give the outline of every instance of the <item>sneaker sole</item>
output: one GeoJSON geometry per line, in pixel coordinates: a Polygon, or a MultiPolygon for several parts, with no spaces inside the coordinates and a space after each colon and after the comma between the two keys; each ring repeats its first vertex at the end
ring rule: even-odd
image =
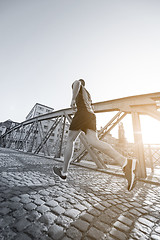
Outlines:
{"type": "Polygon", "coordinates": [[[66,179],[67,178],[64,179],[59,176],[54,170],[54,169],[53,167],[53,172],[57,177],[58,175],[59,180],[64,181],[65,183],[66,179]]]}

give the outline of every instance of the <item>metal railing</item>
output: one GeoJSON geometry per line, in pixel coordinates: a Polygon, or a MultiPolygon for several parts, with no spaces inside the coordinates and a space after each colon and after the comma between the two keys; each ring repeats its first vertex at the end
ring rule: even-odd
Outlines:
{"type": "MultiPolygon", "coordinates": [[[[131,114],[132,118],[134,138],[135,142],[134,147],[129,145],[126,149],[121,146],[120,151],[125,155],[135,155],[139,160],[139,168],[141,177],[146,177],[146,165],[150,165],[152,169],[160,163],[159,156],[159,146],[152,147],[148,145],[144,147],[142,140],[142,136],[139,116],[142,114],[150,116],[160,121],[160,112],[156,110],[160,107],[157,103],[160,99],[160,92],[154,93],[134,96],[106,101],[93,104],[95,113],[110,112],[116,112],[116,115],[107,123],[99,134],[99,138],[102,138],[114,128],[127,114],[131,114]]],[[[47,155],[53,155],[50,151],[49,144],[52,149],[56,149],[55,156],[60,156],[65,142],[65,134],[64,136],[65,128],[65,119],[67,119],[70,123],[73,113],[72,109],[68,108],[69,109],[63,109],[53,112],[35,117],[27,120],[14,127],[1,136],[0,141],[0,146],[3,147],[13,148],[19,150],[27,152],[38,153],[43,152],[47,155]],[[58,134],[59,136],[56,141],[51,143],[51,138],[58,124],[62,125],[58,134]],[[47,131],[42,127],[43,122],[49,120],[53,121],[47,131]]],[[[95,162],[98,168],[105,168],[104,164],[94,150],[87,143],[82,133],[80,139],[84,146],[86,150],[80,153],[78,157],[80,159],[87,150],[92,158],[95,162]]]]}
{"type": "Polygon", "coordinates": [[[156,168],[158,166],[160,166],[160,144],[145,144],[144,147],[144,152],[146,164],[146,166],[151,168],[152,170],[153,172],[155,167],[156,168]]]}
{"type": "MultiPolygon", "coordinates": [[[[144,144],[144,157],[146,165],[146,167],[151,168],[153,173],[154,169],[155,168],[158,166],[160,166],[160,144],[144,144]]],[[[122,145],[118,145],[118,143],[115,147],[121,154],[127,157],[136,157],[135,152],[135,145],[130,143],[128,144],[122,145]]]]}

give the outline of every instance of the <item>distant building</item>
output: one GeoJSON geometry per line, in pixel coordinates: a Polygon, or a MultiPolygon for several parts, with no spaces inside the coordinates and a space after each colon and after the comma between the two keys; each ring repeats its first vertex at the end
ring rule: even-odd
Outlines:
{"type": "MultiPolygon", "coordinates": [[[[44,120],[40,125],[36,125],[35,123],[34,129],[32,129],[30,136],[29,134],[28,143],[28,151],[30,152],[34,151],[38,147],[42,140],[44,138],[48,131],[50,129],[54,122],[54,120],[44,120]]],[[[39,103],[36,103],[26,117],[26,120],[42,115],[49,113],[54,111],[54,109],[52,108],[39,103]]],[[[53,153],[53,151],[52,150],[55,138],[53,132],[51,136],[50,135],[49,144],[47,142],[41,151],[42,152],[46,151],[45,152],[49,151],[53,153]]],[[[31,127],[31,125],[27,125],[25,129],[26,133],[25,132],[26,136],[29,132],[31,127]]]]}
{"type": "MultiPolygon", "coordinates": [[[[2,137],[1,139],[1,135],[2,136],[6,133],[12,128],[19,124],[19,123],[13,121],[9,119],[9,120],[4,121],[6,122],[1,122],[0,125],[0,146],[3,147],[7,147],[5,146],[9,147],[9,143],[10,145],[13,140],[13,138],[12,134],[10,135],[6,135],[6,137],[4,138],[2,137]],[[11,142],[9,139],[11,139],[12,138],[11,142]]],[[[19,133],[17,129],[16,136],[20,137],[19,136],[19,133]]]]}
{"type": "MultiPolygon", "coordinates": [[[[63,121],[61,121],[54,129],[46,143],[40,152],[44,153],[45,150],[47,155],[48,152],[55,157],[59,157],[63,156],[66,143],[69,129],[69,124],[67,120],[65,123],[65,127],[63,121]]],[[[32,130],[32,134],[30,134],[29,141],[30,147],[29,151],[34,151],[37,147],[42,141],[42,140],[46,135],[49,130],[54,126],[55,120],[56,119],[52,119],[50,120],[46,120],[42,121],[39,127],[33,131],[32,130]]],[[[54,111],[54,109],[50,107],[37,103],[36,103],[29,113],[26,118],[26,120],[36,117],[43,114],[49,113],[54,111]]],[[[76,141],[75,147],[75,151],[79,146],[79,141],[76,141]]],[[[30,128],[30,125],[28,125],[26,129],[26,135],[30,128]]]]}
{"type": "MultiPolygon", "coordinates": [[[[70,125],[68,121],[63,118],[58,123],[56,122],[57,118],[46,120],[39,122],[36,121],[30,124],[24,126],[22,125],[13,131],[4,138],[0,138],[0,145],[6,147],[29,152],[35,152],[46,137],[47,141],[43,145],[43,146],[38,153],[42,153],[46,155],[50,155],[56,157],[61,157],[64,155],[64,151],[66,144],[69,128],[70,125]]],[[[53,112],[55,110],[52,108],[39,103],[36,103],[30,111],[26,117],[26,120],[28,120],[38,116],[53,112]]],[[[15,122],[8,120],[0,123],[0,136],[5,133],[13,127],[20,124],[20,123],[15,122]]],[[[75,144],[75,152],[79,150],[80,145],[80,141],[78,138],[75,144]]]]}
{"type": "Polygon", "coordinates": [[[26,117],[26,120],[30,119],[37,116],[52,112],[54,111],[54,108],[49,107],[39,103],[36,103],[29,113],[26,117]]]}
{"type": "Polygon", "coordinates": [[[13,121],[9,119],[9,120],[4,121],[6,122],[0,122],[0,136],[7,132],[9,130],[13,127],[19,124],[19,123],[13,121]]]}

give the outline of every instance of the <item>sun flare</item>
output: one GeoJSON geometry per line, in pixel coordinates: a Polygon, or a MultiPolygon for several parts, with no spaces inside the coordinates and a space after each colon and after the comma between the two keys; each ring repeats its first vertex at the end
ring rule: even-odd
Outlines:
{"type": "MultiPolygon", "coordinates": [[[[142,115],[140,116],[141,128],[143,143],[146,144],[160,144],[160,121],[154,119],[148,116],[142,115]]],[[[124,126],[125,136],[128,142],[134,142],[133,128],[132,123],[132,117],[129,113],[122,121],[124,126]]],[[[97,128],[99,129],[107,124],[115,114],[116,113],[102,113],[96,115],[97,117],[97,128]]],[[[111,129],[111,133],[113,137],[118,138],[118,126],[116,126],[112,131],[111,129]]]]}
{"type": "Polygon", "coordinates": [[[154,119],[148,116],[141,116],[141,127],[143,142],[146,144],[160,144],[160,121],[154,119]]]}

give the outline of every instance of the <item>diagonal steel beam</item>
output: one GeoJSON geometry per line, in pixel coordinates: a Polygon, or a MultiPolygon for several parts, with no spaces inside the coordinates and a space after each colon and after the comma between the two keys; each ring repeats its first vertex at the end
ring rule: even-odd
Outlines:
{"type": "MultiPolygon", "coordinates": [[[[41,142],[43,141],[44,135],[43,131],[42,124],[41,122],[38,122],[38,130],[40,131],[38,131],[41,142]]],[[[46,156],[46,150],[48,155],[49,155],[49,153],[48,149],[47,144],[43,144],[42,148],[43,148],[44,155],[46,156]],[[46,145],[46,149],[45,147],[46,145]],[[44,147],[44,145],[45,145],[45,146],[44,147]]]]}
{"type": "Polygon", "coordinates": [[[63,139],[64,137],[64,132],[66,120],[66,116],[64,116],[63,122],[62,120],[60,124],[62,125],[60,126],[61,132],[59,134],[59,143],[57,147],[57,151],[56,152],[55,157],[60,158],[62,150],[63,139]]]}
{"type": "Polygon", "coordinates": [[[28,147],[27,152],[32,152],[35,140],[38,126],[38,121],[35,120],[33,130],[33,137],[30,142],[28,147]]]}
{"type": "Polygon", "coordinates": [[[34,152],[35,153],[39,153],[39,152],[42,148],[45,143],[46,143],[48,139],[51,135],[52,133],[55,129],[59,123],[62,119],[62,115],[61,118],[58,119],[58,117],[51,127],[44,137],[39,145],[34,152]]]}
{"type": "Polygon", "coordinates": [[[117,124],[128,114],[121,111],[119,111],[104,127],[99,131],[98,136],[101,140],[107,133],[109,133],[116,125],[117,127],[117,124]]]}

